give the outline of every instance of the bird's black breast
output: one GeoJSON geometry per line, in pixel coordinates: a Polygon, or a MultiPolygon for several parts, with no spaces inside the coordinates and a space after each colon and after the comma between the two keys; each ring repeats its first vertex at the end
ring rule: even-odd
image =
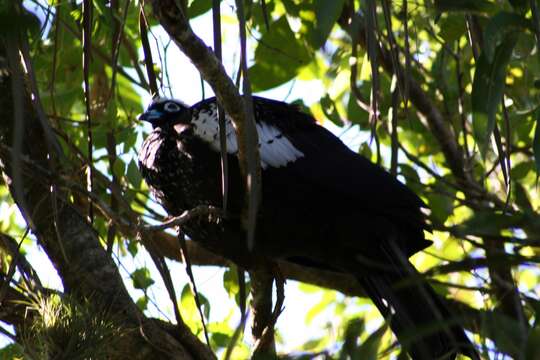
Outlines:
{"type": "Polygon", "coordinates": [[[165,208],[170,215],[179,215],[184,211],[199,205],[209,205],[220,206],[219,193],[219,174],[216,170],[216,165],[219,165],[219,158],[212,152],[208,150],[206,145],[194,136],[190,129],[178,133],[172,128],[168,129],[156,128],[147,138],[144,142],[139,157],[139,164],[141,172],[157,199],[165,208]]]}
{"type": "MultiPolygon", "coordinates": [[[[178,132],[172,127],[168,129],[155,129],[144,142],[139,155],[139,167],[154,196],[161,204],[169,215],[176,216],[199,205],[209,205],[222,208],[222,192],[220,155],[199,138],[189,129],[178,132]]],[[[192,220],[182,227],[183,232],[209,250],[222,255],[248,268],[254,256],[247,251],[245,233],[240,224],[239,215],[243,201],[244,192],[237,161],[229,154],[229,201],[226,217],[200,217],[192,220]]]]}

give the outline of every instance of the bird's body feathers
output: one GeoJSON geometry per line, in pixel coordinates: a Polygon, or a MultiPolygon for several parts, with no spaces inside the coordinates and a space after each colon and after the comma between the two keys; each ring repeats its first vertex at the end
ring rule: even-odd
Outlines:
{"type": "MultiPolygon", "coordinates": [[[[383,315],[389,319],[392,329],[415,359],[434,359],[461,351],[476,354],[465,350],[470,345],[462,329],[455,323],[444,325],[451,317],[442,301],[407,261],[408,257],[430,245],[423,236],[426,226],[421,209],[424,205],[414,193],[381,168],[347,148],[338,138],[317,124],[311,116],[300,111],[296,107],[277,101],[252,97],[261,158],[262,198],[257,222],[254,249],[248,249],[240,219],[245,193],[237,159],[238,146],[231,120],[226,116],[227,155],[229,160],[229,201],[226,219],[200,218],[188,223],[183,229],[192,239],[248,268],[259,258],[277,259],[353,275],[358,279],[383,315]],[[429,335],[414,336],[417,329],[424,329],[429,335]]],[[[189,107],[183,104],[167,105],[170,100],[155,101],[141,118],[154,124],[154,130],[144,142],[139,158],[141,172],[157,198],[172,216],[200,205],[222,206],[222,199],[219,132],[216,101],[212,98],[189,107]]]]}

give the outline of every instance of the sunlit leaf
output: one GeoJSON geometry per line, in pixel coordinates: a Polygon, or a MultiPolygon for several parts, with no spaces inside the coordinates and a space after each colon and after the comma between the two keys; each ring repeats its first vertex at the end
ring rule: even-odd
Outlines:
{"type": "Polygon", "coordinates": [[[147,296],[145,295],[144,295],[140,297],[140,298],[136,300],[136,304],[138,308],[142,311],[145,311],[147,308],[149,300],[147,296]]]}

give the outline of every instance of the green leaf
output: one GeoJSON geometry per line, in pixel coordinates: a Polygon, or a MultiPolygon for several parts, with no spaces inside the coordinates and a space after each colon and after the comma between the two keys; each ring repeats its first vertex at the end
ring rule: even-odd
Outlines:
{"type": "Polygon", "coordinates": [[[353,358],[359,359],[374,360],[378,359],[378,350],[380,346],[381,340],[387,330],[387,326],[385,322],[379,329],[378,329],[371,334],[369,336],[358,348],[355,353],[355,357],[353,358]]]}
{"type": "Polygon", "coordinates": [[[359,318],[353,318],[346,323],[344,334],[344,339],[342,348],[340,354],[339,359],[356,359],[356,352],[358,348],[357,344],[359,336],[361,335],[364,330],[364,323],[363,319],[359,318]]]}
{"type": "MultiPolygon", "coordinates": [[[[195,300],[195,294],[193,294],[189,284],[186,284],[183,289],[181,295],[181,307],[182,311],[186,310],[191,313],[191,317],[196,321],[200,321],[200,319],[197,307],[195,300]]],[[[210,309],[210,304],[207,298],[200,292],[198,292],[198,298],[202,309],[201,309],[205,319],[209,319],[210,309]]]]}
{"type": "Polygon", "coordinates": [[[455,12],[478,13],[492,13],[498,9],[498,5],[495,4],[486,0],[435,0],[434,3],[435,7],[438,12],[455,12]]]}
{"type": "Polygon", "coordinates": [[[0,349],[0,359],[13,359],[11,360],[25,359],[23,349],[20,344],[14,343],[6,346],[0,349]]]}
{"type": "Polygon", "coordinates": [[[501,231],[507,229],[519,226],[523,219],[520,215],[510,215],[499,213],[495,213],[491,211],[478,211],[474,213],[473,217],[464,222],[459,228],[463,228],[465,234],[473,234],[479,236],[490,236],[499,235],[501,231]]]}
{"type": "Polygon", "coordinates": [[[466,30],[466,25],[464,17],[460,14],[449,14],[440,20],[439,26],[440,30],[439,35],[444,39],[446,43],[450,43],[456,40],[464,34],[466,30]]]}
{"type": "Polygon", "coordinates": [[[422,193],[424,189],[421,185],[422,183],[416,169],[407,164],[401,163],[399,165],[399,174],[405,178],[405,182],[407,186],[413,190],[418,193],[422,193]]]}
{"type": "Polygon", "coordinates": [[[479,59],[474,77],[471,97],[473,114],[473,133],[481,154],[485,157],[488,148],[489,140],[495,126],[496,114],[498,108],[501,102],[505,85],[506,73],[506,69],[511,57],[517,38],[515,34],[509,33],[496,49],[491,63],[483,51],[479,59]]]}
{"type": "Polygon", "coordinates": [[[255,64],[249,70],[249,75],[253,91],[260,91],[269,89],[282,84],[290,80],[296,76],[300,68],[310,62],[311,57],[307,47],[295,37],[295,35],[290,28],[286,17],[283,16],[270,25],[270,29],[262,37],[259,42],[255,51],[255,64]]]}
{"type": "Polygon", "coordinates": [[[483,314],[481,327],[484,333],[483,335],[490,338],[496,345],[499,350],[508,354],[517,354],[521,353],[526,340],[524,337],[526,335],[517,321],[501,313],[495,312],[487,312],[483,314]]]}
{"type": "Polygon", "coordinates": [[[431,216],[435,218],[439,223],[444,224],[448,218],[453,212],[454,208],[453,203],[453,199],[449,196],[437,193],[431,193],[427,195],[428,203],[429,207],[431,210],[431,216]]]}
{"type": "Polygon", "coordinates": [[[213,344],[214,344],[218,347],[224,348],[228,346],[231,340],[231,335],[220,332],[212,332],[211,336],[211,340],[213,344]]]}
{"type": "Polygon", "coordinates": [[[192,19],[205,13],[209,11],[212,7],[212,0],[193,0],[189,6],[187,11],[188,15],[189,18],[192,19]]]}
{"type": "Polygon", "coordinates": [[[531,161],[525,161],[513,166],[510,172],[510,174],[511,178],[515,181],[521,180],[527,176],[534,168],[535,166],[533,162],[531,161]]]}
{"type": "Polygon", "coordinates": [[[513,193],[515,202],[523,212],[530,214],[535,214],[534,209],[531,203],[527,192],[521,183],[514,181],[513,186],[513,193]]]}
{"type": "Polygon", "coordinates": [[[135,303],[139,309],[139,310],[143,311],[147,309],[148,307],[148,296],[144,295],[137,299],[137,300],[135,303]]]}
{"type": "Polygon", "coordinates": [[[144,267],[136,270],[131,274],[131,277],[133,282],[133,286],[137,289],[145,290],[153,284],[154,284],[154,280],[151,277],[148,268],[144,267]]]}
{"type": "Polygon", "coordinates": [[[126,165],[125,164],[121,159],[117,158],[114,163],[113,165],[113,169],[112,170],[116,177],[121,178],[124,176],[125,172],[126,165]]]}
{"type": "Polygon", "coordinates": [[[136,241],[129,241],[127,247],[127,249],[132,256],[133,257],[135,257],[137,255],[138,251],[138,242],[136,241]]]}
{"type": "Polygon", "coordinates": [[[315,26],[308,36],[311,44],[316,49],[320,48],[326,41],[331,30],[341,13],[345,0],[339,0],[331,1],[325,0],[315,0],[314,4],[315,12],[315,26]]]}
{"type": "Polygon", "coordinates": [[[132,184],[134,188],[139,189],[142,181],[142,177],[140,173],[137,165],[133,159],[129,163],[127,171],[127,178],[130,184],[132,184]]]}
{"type": "MultiPolygon", "coordinates": [[[[350,93],[349,100],[347,106],[347,117],[350,122],[357,124],[363,129],[369,129],[369,113],[363,109],[358,104],[356,99],[354,95],[350,93]]],[[[363,91],[363,87],[358,90],[363,91]]],[[[366,97],[369,98],[369,92],[366,97]]]]}
{"type": "MultiPolygon", "coordinates": [[[[234,266],[229,268],[224,272],[223,279],[223,285],[229,296],[235,300],[236,304],[240,306],[241,300],[240,295],[240,280],[238,277],[238,268],[234,266]]],[[[245,289],[247,295],[250,291],[250,282],[245,278],[245,289]]]]}
{"type": "Polygon", "coordinates": [[[511,33],[516,33],[533,28],[529,21],[522,16],[514,13],[504,12],[499,12],[490,20],[484,32],[484,36],[483,51],[486,56],[489,63],[492,63],[497,48],[507,37],[511,33]]]}
{"type": "Polygon", "coordinates": [[[540,110],[538,110],[536,115],[536,119],[535,132],[533,142],[533,150],[536,167],[537,175],[537,177],[540,173],[540,110]]]}
{"type": "Polygon", "coordinates": [[[239,291],[238,275],[236,269],[230,268],[229,268],[224,272],[223,277],[223,285],[225,289],[231,298],[237,295],[239,291]]]}
{"type": "Polygon", "coordinates": [[[540,344],[540,328],[537,324],[529,333],[529,336],[527,342],[525,353],[525,359],[530,360],[536,360],[540,359],[540,347],[537,345],[540,344]]]}
{"type": "Polygon", "coordinates": [[[148,302],[149,300],[147,296],[145,295],[144,295],[137,299],[136,304],[138,308],[142,311],[145,311],[147,308],[148,302]]]}
{"type": "Polygon", "coordinates": [[[329,96],[327,93],[323,98],[320,99],[321,108],[325,116],[335,124],[338,126],[342,127],[344,124],[337,110],[336,106],[334,102],[329,96]]]}

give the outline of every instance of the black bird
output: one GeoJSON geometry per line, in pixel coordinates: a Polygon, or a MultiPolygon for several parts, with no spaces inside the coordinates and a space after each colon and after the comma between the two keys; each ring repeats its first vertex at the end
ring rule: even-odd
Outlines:
{"type": "MultiPolygon", "coordinates": [[[[348,148],[336,136],[317,124],[311,116],[288,104],[259,97],[253,97],[254,115],[258,132],[262,174],[262,198],[257,221],[254,249],[248,249],[245,234],[240,219],[245,194],[238,164],[236,135],[230,118],[226,117],[227,154],[229,163],[229,201],[226,218],[198,218],[182,228],[191,239],[247,268],[260,259],[279,259],[315,268],[351,274],[358,280],[383,316],[389,320],[391,328],[404,348],[415,360],[452,359],[460,352],[476,360],[478,356],[455,317],[450,314],[443,301],[406,259],[431,244],[423,237],[426,224],[421,208],[425,205],[414,193],[384,170],[348,148]]],[[[139,165],[143,176],[157,198],[169,214],[175,216],[199,205],[222,206],[219,128],[215,98],[209,98],[190,107],[179,101],[168,99],[155,100],[139,118],[152,124],[154,129],[144,142],[139,155],[139,165]]]]}

